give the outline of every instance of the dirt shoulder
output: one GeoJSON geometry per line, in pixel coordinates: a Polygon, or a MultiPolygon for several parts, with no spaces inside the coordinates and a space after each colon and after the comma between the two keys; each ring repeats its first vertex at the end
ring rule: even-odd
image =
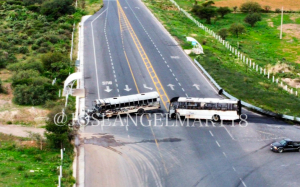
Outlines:
{"type": "Polygon", "coordinates": [[[28,132],[26,131],[30,131],[32,132],[42,134],[40,135],[44,136],[45,129],[41,128],[28,127],[24,127],[19,125],[4,125],[0,124],[0,132],[6,134],[10,134],[14,136],[24,137],[28,137],[28,132]]]}

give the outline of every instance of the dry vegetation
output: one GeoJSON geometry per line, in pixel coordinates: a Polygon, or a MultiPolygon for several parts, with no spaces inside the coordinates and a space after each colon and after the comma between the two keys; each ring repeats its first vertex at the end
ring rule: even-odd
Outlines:
{"type": "MultiPolygon", "coordinates": [[[[258,2],[262,7],[267,6],[271,6],[271,9],[274,10],[278,8],[280,8],[281,9],[283,5],[285,10],[291,10],[296,11],[300,10],[300,1],[298,0],[253,0],[251,1],[258,2]]],[[[250,0],[218,0],[220,1],[215,1],[215,6],[221,7],[224,6],[232,7],[236,6],[240,7],[240,5],[250,0]]]]}
{"type": "Polygon", "coordinates": [[[28,125],[41,126],[45,125],[45,120],[44,120],[48,113],[48,110],[39,108],[37,107],[21,106],[17,105],[12,102],[13,95],[11,87],[10,79],[13,73],[8,70],[4,69],[3,68],[0,72],[0,76],[2,81],[3,81],[3,85],[6,92],[7,93],[1,94],[0,95],[0,124],[17,124],[28,125]]]}

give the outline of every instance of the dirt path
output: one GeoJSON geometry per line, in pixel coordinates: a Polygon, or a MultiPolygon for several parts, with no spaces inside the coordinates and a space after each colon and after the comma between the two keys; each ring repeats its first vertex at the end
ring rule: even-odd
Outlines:
{"type": "Polygon", "coordinates": [[[41,128],[28,127],[24,127],[19,125],[1,125],[0,123],[0,132],[6,134],[12,134],[14,136],[24,137],[28,137],[28,132],[26,131],[30,131],[36,133],[40,133],[43,137],[44,135],[45,129],[41,128]]]}

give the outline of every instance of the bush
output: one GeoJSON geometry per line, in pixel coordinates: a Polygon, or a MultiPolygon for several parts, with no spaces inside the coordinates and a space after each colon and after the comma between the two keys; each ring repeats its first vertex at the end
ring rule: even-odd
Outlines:
{"type": "Polygon", "coordinates": [[[250,1],[251,2],[246,2],[241,5],[240,10],[245,13],[249,13],[260,12],[262,8],[260,4],[256,2],[252,2],[250,1]]]}
{"type": "Polygon", "coordinates": [[[39,76],[39,72],[35,70],[23,70],[18,72],[17,72],[13,75],[11,79],[12,79],[12,86],[14,87],[19,84],[25,84],[27,85],[32,83],[32,79],[39,76]]]}
{"type": "Polygon", "coordinates": [[[49,18],[56,19],[66,14],[71,14],[75,13],[75,8],[71,5],[73,4],[73,0],[48,0],[43,3],[40,10],[40,13],[49,17],[49,18]]]}
{"type": "Polygon", "coordinates": [[[29,5],[27,8],[32,11],[35,12],[39,12],[39,6],[35,5],[29,5]]]}
{"type": "Polygon", "coordinates": [[[241,24],[237,23],[239,24],[235,23],[234,23],[230,26],[229,30],[230,32],[238,37],[239,35],[240,34],[244,32],[245,31],[245,27],[241,24]]]}
{"type": "Polygon", "coordinates": [[[218,33],[222,38],[224,41],[228,35],[228,30],[226,28],[222,28],[224,29],[219,30],[218,33]]]}
{"type": "Polygon", "coordinates": [[[24,46],[20,47],[18,49],[19,54],[20,53],[25,54],[29,52],[28,48],[24,46]]]}
{"type": "Polygon", "coordinates": [[[19,171],[22,171],[26,168],[22,165],[20,165],[15,168],[19,171]]]}
{"type": "Polygon", "coordinates": [[[46,53],[50,51],[50,48],[46,47],[41,47],[35,51],[39,52],[37,53],[46,53]]]}
{"type": "Polygon", "coordinates": [[[43,71],[43,66],[41,62],[35,61],[31,61],[33,62],[21,62],[8,65],[7,68],[8,69],[12,71],[14,71],[18,72],[22,70],[35,70],[40,72],[41,74],[43,71]]]}
{"type": "Polygon", "coordinates": [[[223,19],[225,15],[231,13],[232,11],[227,7],[221,7],[217,9],[217,13],[221,15],[221,16],[223,19]]]}
{"type": "Polygon", "coordinates": [[[275,13],[281,13],[281,10],[278,8],[276,8],[275,11],[275,13]]]}
{"type": "Polygon", "coordinates": [[[61,148],[61,146],[66,147],[69,145],[70,145],[70,141],[72,140],[72,133],[68,125],[70,121],[72,118],[71,112],[67,107],[67,110],[65,112],[67,119],[64,123],[60,124],[57,125],[54,121],[55,115],[62,112],[63,107],[59,106],[58,106],[54,108],[53,108],[51,112],[48,115],[48,119],[49,119],[46,123],[46,129],[47,133],[45,133],[45,135],[47,138],[47,140],[51,147],[57,148],[61,148]]]}
{"type": "Polygon", "coordinates": [[[33,44],[31,48],[32,50],[36,50],[40,47],[38,45],[34,44],[33,44]]]}
{"type": "Polygon", "coordinates": [[[254,13],[247,15],[244,20],[245,22],[251,25],[252,28],[256,23],[256,22],[261,21],[261,15],[257,13],[254,13]]]}
{"type": "Polygon", "coordinates": [[[13,100],[16,104],[23,105],[40,105],[45,104],[46,100],[51,100],[55,98],[55,87],[54,87],[50,84],[46,83],[48,84],[40,85],[17,85],[14,90],[14,96],[13,100]]]}

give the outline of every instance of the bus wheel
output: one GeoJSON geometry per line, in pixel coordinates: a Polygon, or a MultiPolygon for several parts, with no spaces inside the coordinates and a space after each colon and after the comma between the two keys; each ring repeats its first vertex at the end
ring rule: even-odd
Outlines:
{"type": "Polygon", "coordinates": [[[136,112],[140,115],[144,114],[145,110],[141,108],[136,112]]]}
{"type": "Polygon", "coordinates": [[[220,121],[220,116],[216,114],[214,115],[213,115],[212,119],[215,123],[216,122],[220,121]]]}
{"type": "Polygon", "coordinates": [[[172,113],[171,115],[171,119],[176,119],[177,116],[176,113],[172,113]]]}

